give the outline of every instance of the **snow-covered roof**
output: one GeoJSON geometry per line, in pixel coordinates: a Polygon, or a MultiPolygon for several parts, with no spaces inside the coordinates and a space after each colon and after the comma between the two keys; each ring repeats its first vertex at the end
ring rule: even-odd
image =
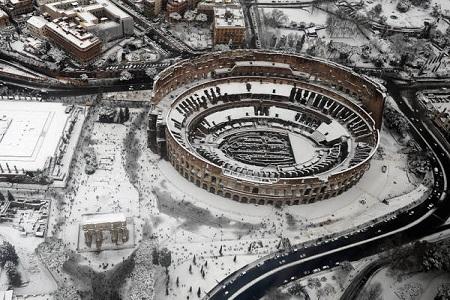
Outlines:
{"type": "Polygon", "coordinates": [[[245,22],[242,9],[241,8],[227,7],[215,7],[214,9],[214,13],[215,17],[214,20],[214,24],[216,28],[225,27],[223,28],[230,27],[245,27],[245,22]]]}
{"type": "Polygon", "coordinates": [[[82,224],[84,225],[91,224],[112,223],[120,222],[125,223],[126,221],[126,216],[122,213],[101,213],[99,214],[91,214],[83,215],[83,219],[82,224]]]}
{"type": "Polygon", "coordinates": [[[8,173],[6,163],[12,172],[15,172],[14,165],[19,172],[26,171],[30,171],[43,170],[49,158],[53,157],[56,153],[68,119],[70,115],[65,113],[66,106],[60,103],[27,102],[15,101],[0,101],[0,165],[2,165],[3,171],[8,173]]]}
{"type": "Polygon", "coordinates": [[[47,22],[46,26],[62,37],[76,47],[82,49],[86,49],[100,42],[99,38],[90,33],[83,30],[78,29],[70,24],[64,21],[59,21],[55,22],[47,22]]]}
{"type": "Polygon", "coordinates": [[[27,20],[27,24],[28,24],[36,28],[41,29],[49,22],[42,17],[40,16],[32,16],[27,20]]]}
{"type": "Polygon", "coordinates": [[[119,22],[126,19],[132,20],[131,16],[116,6],[109,0],[93,0],[84,4],[75,0],[66,0],[45,4],[46,10],[53,17],[77,17],[82,20],[79,22],[86,27],[92,27],[99,23],[100,23],[97,16],[99,12],[104,11],[106,16],[111,19],[111,21],[119,22]]]}

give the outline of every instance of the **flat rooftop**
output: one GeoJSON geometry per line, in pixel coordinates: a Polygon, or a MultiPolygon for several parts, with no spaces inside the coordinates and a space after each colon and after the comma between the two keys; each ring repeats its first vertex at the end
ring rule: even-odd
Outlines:
{"type": "Polygon", "coordinates": [[[126,216],[122,213],[101,213],[97,214],[87,214],[82,216],[83,220],[82,223],[83,225],[90,224],[94,224],[111,223],[120,222],[125,223],[126,221],[126,216]]]}
{"type": "Polygon", "coordinates": [[[215,17],[214,20],[216,29],[217,27],[224,28],[235,28],[240,27],[245,28],[245,22],[243,12],[241,8],[223,7],[214,7],[214,13],[215,17]]]}
{"type": "Polygon", "coordinates": [[[27,102],[17,101],[0,101],[0,164],[7,173],[6,163],[14,173],[15,171],[14,165],[20,173],[22,170],[29,171],[35,171],[44,168],[48,159],[54,155],[57,151],[60,140],[70,115],[65,113],[66,106],[60,103],[27,102]]]}

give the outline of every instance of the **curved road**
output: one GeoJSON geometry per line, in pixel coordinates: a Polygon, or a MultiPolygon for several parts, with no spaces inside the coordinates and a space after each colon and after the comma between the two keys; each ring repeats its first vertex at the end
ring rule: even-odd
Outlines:
{"type": "Polygon", "coordinates": [[[435,178],[433,191],[425,201],[409,210],[376,224],[372,224],[348,234],[303,244],[289,252],[280,252],[272,254],[244,267],[230,275],[221,282],[206,295],[204,299],[260,299],[270,288],[282,285],[288,282],[318,271],[332,267],[345,260],[356,260],[381,251],[395,243],[400,244],[408,242],[429,234],[437,227],[443,224],[450,214],[450,203],[447,199],[447,179],[450,175],[450,160],[447,152],[437,139],[432,135],[420,120],[418,115],[409,109],[400,96],[398,88],[390,84],[389,89],[400,108],[410,121],[411,125],[411,131],[418,144],[431,156],[430,160],[435,178]]]}

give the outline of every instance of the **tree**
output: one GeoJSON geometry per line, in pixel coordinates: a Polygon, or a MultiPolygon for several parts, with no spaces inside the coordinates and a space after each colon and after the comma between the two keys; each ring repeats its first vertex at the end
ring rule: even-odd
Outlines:
{"type": "Polygon", "coordinates": [[[125,107],[124,112],[124,121],[128,121],[130,117],[129,107],[128,109],[128,107],[125,107]]]}
{"type": "Polygon", "coordinates": [[[236,254],[233,259],[233,262],[236,262],[237,256],[236,258],[236,254]]]}
{"type": "Polygon", "coordinates": [[[89,78],[87,74],[84,73],[80,75],[80,79],[83,81],[88,81],[89,78]]]}
{"type": "Polygon", "coordinates": [[[434,17],[439,17],[441,14],[441,7],[438,3],[434,4],[432,8],[432,12],[430,14],[434,17]]]}
{"type": "Polygon", "coordinates": [[[163,248],[160,252],[160,264],[161,266],[166,268],[166,272],[168,272],[168,268],[171,264],[171,253],[167,248],[163,248]]]}
{"type": "Polygon", "coordinates": [[[9,191],[7,191],[7,195],[8,201],[14,201],[15,199],[11,192],[9,191]]]}
{"type": "Polygon", "coordinates": [[[359,300],[378,300],[382,299],[381,296],[382,292],[382,288],[381,283],[377,282],[369,286],[366,286],[361,292],[358,297],[359,300]]]}
{"type": "Polygon", "coordinates": [[[119,123],[123,123],[124,121],[124,112],[122,108],[120,108],[119,111],[118,117],[118,121],[119,123]]]}
{"type": "Polygon", "coordinates": [[[11,261],[7,261],[4,266],[6,272],[9,280],[10,285],[17,287],[21,285],[22,284],[21,277],[17,270],[16,264],[15,263],[11,261]]]}
{"type": "Polygon", "coordinates": [[[179,278],[177,275],[176,282],[176,286],[179,287],[179,278]]]}
{"type": "Polygon", "coordinates": [[[189,273],[192,274],[192,265],[190,265],[189,268],[189,273]]]}
{"type": "Polygon", "coordinates": [[[59,64],[66,58],[66,54],[61,50],[57,48],[53,47],[47,52],[47,54],[55,63],[59,64]]]}
{"type": "Polygon", "coordinates": [[[155,67],[150,67],[146,69],[145,72],[145,73],[147,76],[152,78],[158,73],[155,67]]]}
{"type": "Polygon", "coordinates": [[[268,19],[269,20],[269,24],[274,26],[279,27],[285,24],[289,21],[288,17],[286,16],[282,10],[278,9],[273,9],[270,16],[268,19]]]}
{"type": "Polygon", "coordinates": [[[193,264],[196,265],[196,257],[194,254],[193,259],[193,264]]]}
{"type": "Polygon", "coordinates": [[[133,75],[128,71],[127,70],[123,70],[120,74],[120,81],[128,81],[132,79],[133,79],[133,75]]]}
{"type": "Polygon", "coordinates": [[[219,250],[220,257],[221,256],[223,256],[223,251],[222,253],[223,248],[222,244],[219,250]]]}
{"type": "Polygon", "coordinates": [[[197,295],[200,299],[201,294],[201,290],[199,286],[197,293],[197,295]]]}
{"type": "Polygon", "coordinates": [[[175,12],[173,12],[169,14],[169,18],[172,20],[179,21],[183,18],[182,17],[179,13],[175,12]]]}
{"type": "Polygon", "coordinates": [[[397,7],[396,7],[398,11],[404,13],[408,11],[411,5],[410,1],[408,0],[400,0],[397,5],[397,7]]]}
{"type": "Polygon", "coordinates": [[[373,9],[376,14],[379,15],[382,11],[382,6],[379,2],[377,5],[375,5],[373,9]]]}
{"type": "Polygon", "coordinates": [[[7,241],[3,241],[3,242],[0,246],[0,265],[3,267],[8,260],[16,265],[18,264],[18,256],[16,252],[15,247],[7,241]]]}
{"type": "Polygon", "coordinates": [[[436,300],[446,300],[450,299],[450,286],[449,286],[444,285],[439,288],[437,293],[435,297],[433,298],[436,300]]]}
{"type": "Polygon", "coordinates": [[[195,20],[199,22],[206,22],[208,19],[207,15],[203,13],[199,13],[196,17],[195,20]]]}
{"type": "Polygon", "coordinates": [[[152,255],[152,261],[153,265],[159,265],[159,253],[157,249],[155,248],[153,248],[152,255]]]}
{"type": "Polygon", "coordinates": [[[196,12],[192,10],[187,10],[184,14],[184,19],[188,22],[190,23],[191,22],[195,19],[196,15],[196,12]]]}

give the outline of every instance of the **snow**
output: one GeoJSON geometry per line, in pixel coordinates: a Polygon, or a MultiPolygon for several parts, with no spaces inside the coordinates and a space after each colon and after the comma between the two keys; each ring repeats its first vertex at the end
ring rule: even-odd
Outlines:
{"type": "Polygon", "coordinates": [[[308,140],[304,137],[300,135],[289,132],[289,139],[293,154],[294,154],[296,164],[303,164],[311,160],[315,157],[316,151],[315,153],[315,148],[312,143],[312,142],[308,140]]]}
{"type": "Polygon", "coordinates": [[[112,223],[117,222],[125,223],[126,222],[126,218],[124,214],[122,213],[103,213],[99,214],[88,214],[83,216],[83,220],[82,224],[84,225],[89,224],[112,223]]]}
{"type": "MultiPolygon", "coordinates": [[[[380,4],[382,5],[382,9],[381,16],[386,16],[386,24],[391,26],[406,27],[424,27],[424,21],[433,21],[434,19],[430,14],[433,3],[431,3],[430,8],[426,9],[417,6],[411,5],[410,9],[405,13],[399,12],[396,8],[398,1],[386,0],[373,0],[371,1],[366,1],[367,5],[365,9],[368,11],[372,9],[375,5],[380,4]]],[[[443,2],[449,2],[444,0],[443,2]]]]}
{"type": "MultiPolygon", "coordinates": [[[[91,175],[85,175],[82,153],[77,154],[72,177],[61,210],[53,204],[48,232],[53,232],[64,241],[68,248],[76,251],[78,230],[83,215],[90,213],[121,213],[134,220],[135,247],[127,249],[101,251],[101,253],[81,252],[82,263],[98,271],[104,270],[101,265],[108,262],[108,269],[119,263],[142,244],[148,253],[152,247],[167,247],[172,253],[172,264],[169,268],[169,295],[165,296],[165,276],[163,270],[159,270],[157,275],[153,275],[156,267],[146,266],[148,271],[138,266],[126,284],[127,295],[137,295],[140,287],[148,286],[148,282],[139,282],[143,280],[155,280],[155,299],[182,299],[189,295],[188,289],[192,285],[193,291],[190,297],[195,297],[199,286],[202,296],[228,274],[260,257],[276,250],[282,236],[288,238],[294,244],[356,226],[410,204],[427,193],[427,189],[420,180],[416,179],[407,171],[406,154],[399,153],[402,148],[389,133],[383,130],[381,143],[385,156],[373,158],[369,169],[358,184],[340,196],[312,204],[277,208],[270,206],[239,203],[210,193],[196,186],[184,178],[166,161],[162,160],[146,148],[146,125],[134,129],[128,123],[124,125],[94,123],[84,133],[89,136],[89,145],[93,147],[99,159],[112,158],[111,168],[100,170],[91,175]],[[136,133],[136,142],[141,153],[136,159],[135,177],[125,170],[126,162],[124,158],[126,147],[122,140],[131,129],[136,133]],[[143,237],[143,225],[148,221],[151,240],[143,237]],[[58,219],[64,220],[61,234],[54,230],[58,219]],[[294,218],[294,225],[287,222],[288,213],[294,218]],[[388,206],[380,202],[386,198],[391,198],[388,206]],[[205,278],[200,274],[202,264],[204,266],[205,278]],[[384,165],[388,166],[387,172],[380,171],[384,165]],[[179,276],[179,288],[174,282],[179,276]],[[192,275],[188,272],[192,264],[192,275]],[[144,271],[148,276],[140,276],[144,271]],[[195,254],[196,264],[192,263],[195,254]],[[218,252],[221,247],[223,256],[218,252]],[[362,205],[359,200],[366,200],[362,205]]],[[[143,111],[137,108],[132,114],[143,111]]],[[[148,256],[145,261],[152,261],[148,256]]]]}
{"type": "MultiPolygon", "coordinates": [[[[75,187],[64,196],[65,202],[70,204],[65,206],[59,218],[64,218],[64,224],[61,236],[68,248],[77,251],[80,226],[84,214],[118,213],[134,220],[134,228],[140,228],[142,224],[140,220],[138,193],[128,180],[123,165],[123,145],[122,141],[125,136],[127,128],[123,125],[94,123],[91,135],[91,139],[98,159],[110,158],[112,162],[109,169],[98,169],[91,176],[84,173],[84,165],[78,164],[74,166],[76,174],[75,179],[75,187]]],[[[116,250],[106,250],[98,254],[91,252],[82,252],[81,255],[86,259],[86,263],[96,271],[104,261],[115,265],[131,254],[137,244],[133,244],[131,248],[116,250]]],[[[52,211],[49,223],[50,234],[57,222],[56,211],[52,211]]],[[[141,239],[142,232],[136,229],[134,233],[130,232],[130,238],[134,235],[133,243],[141,239]]]]}
{"type": "Polygon", "coordinates": [[[306,23],[306,25],[313,23],[316,25],[326,25],[326,21],[328,17],[327,13],[319,9],[316,9],[312,7],[302,8],[286,8],[279,7],[275,8],[262,8],[263,13],[267,16],[270,16],[275,9],[280,10],[284,13],[284,15],[288,17],[289,21],[286,23],[288,24],[291,22],[295,22],[298,24],[302,22],[306,23]]]}
{"type": "Polygon", "coordinates": [[[324,123],[326,122],[322,122],[316,130],[318,132],[324,135],[326,141],[329,142],[333,141],[342,137],[347,137],[349,138],[350,136],[348,132],[340,123],[335,120],[334,120],[329,124],[324,123]]]}
{"type": "Polygon", "coordinates": [[[405,273],[400,277],[392,274],[389,267],[384,267],[375,273],[364,286],[369,286],[376,283],[380,283],[382,286],[382,293],[381,295],[383,299],[410,299],[423,300],[434,299],[438,289],[442,284],[449,284],[450,280],[450,275],[447,273],[435,272],[419,273],[412,271],[405,273]]]}
{"type": "Polygon", "coordinates": [[[5,170],[7,162],[12,170],[15,165],[20,172],[23,169],[33,171],[43,169],[48,159],[56,153],[60,139],[63,133],[68,119],[70,115],[65,113],[66,106],[60,103],[50,103],[18,102],[1,101],[0,104],[2,108],[0,119],[2,123],[9,122],[0,142],[0,163],[5,170]]]}
{"type": "Polygon", "coordinates": [[[43,17],[39,16],[32,16],[27,20],[27,24],[28,24],[38,29],[40,29],[44,27],[48,22],[43,17]]]}
{"type": "Polygon", "coordinates": [[[35,252],[36,248],[44,239],[31,236],[22,236],[18,230],[11,230],[10,226],[6,224],[0,224],[0,234],[1,238],[10,242],[15,246],[19,259],[19,270],[22,276],[22,279],[27,282],[23,286],[14,289],[15,295],[46,294],[54,292],[57,288],[56,283],[44,265],[40,261],[38,256],[35,252]]]}

